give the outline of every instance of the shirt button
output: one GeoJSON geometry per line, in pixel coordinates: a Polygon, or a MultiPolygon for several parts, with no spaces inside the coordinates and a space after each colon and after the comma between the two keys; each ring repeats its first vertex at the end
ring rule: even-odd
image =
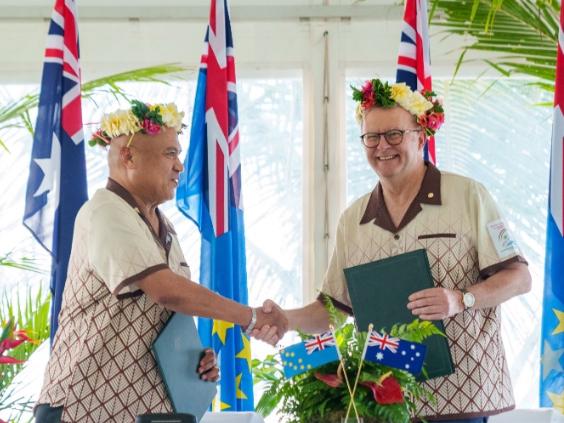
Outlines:
{"type": "Polygon", "coordinates": [[[395,240],[399,240],[400,236],[400,235],[396,233],[395,235],[394,233],[394,238],[395,240]]]}

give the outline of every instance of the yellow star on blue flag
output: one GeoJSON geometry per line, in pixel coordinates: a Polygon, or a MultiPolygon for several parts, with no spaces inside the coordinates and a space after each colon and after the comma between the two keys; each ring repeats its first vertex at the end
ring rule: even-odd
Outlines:
{"type": "Polygon", "coordinates": [[[230,329],[234,328],[234,324],[230,322],[226,322],[221,320],[213,320],[212,336],[216,333],[220,341],[223,345],[226,343],[227,331],[230,329]]]}

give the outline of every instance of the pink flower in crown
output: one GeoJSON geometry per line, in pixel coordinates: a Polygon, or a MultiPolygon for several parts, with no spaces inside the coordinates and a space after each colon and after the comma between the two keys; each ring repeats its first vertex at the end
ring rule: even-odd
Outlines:
{"type": "Polygon", "coordinates": [[[375,104],[374,92],[373,89],[372,82],[370,81],[366,81],[364,85],[362,86],[361,90],[363,94],[362,108],[364,109],[368,109],[372,108],[375,104]]]}
{"type": "Polygon", "coordinates": [[[427,117],[427,127],[432,130],[436,131],[440,128],[442,124],[440,115],[436,113],[433,113],[427,117]]]}
{"type": "Polygon", "coordinates": [[[143,124],[143,128],[147,134],[152,135],[158,134],[160,132],[161,126],[158,124],[149,119],[144,119],[143,124]]]}

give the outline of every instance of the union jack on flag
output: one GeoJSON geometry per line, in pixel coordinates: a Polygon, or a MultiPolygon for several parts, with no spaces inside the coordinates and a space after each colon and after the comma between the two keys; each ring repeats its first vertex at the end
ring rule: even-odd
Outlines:
{"type": "MultiPolygon", "coordinates": [[[[397,66],[396,81],[405,83],[413,90],[432,90],[432,84],[430,58],[430,52],[429,33],[427,21],[428,17],[427,4],[427,0],[406,0],[397,66]]],[[[425,159],[430,161],[434,164],[436,164],[435,142],[434,137],[430,137],[425,147],[425,159]]]]}
{"type": "Polygon", "coordinates": [[[397,338],[391,337],[387,334],[382,335],[376,331],[372,331],[369,335],[368,346],[377,346],[381,349],[388,349],[393,352],[397,352],[397,349],[399,345],[400,340],[397,338]]]}
{"type": "Polygon", "coordinates": [[[564,353],[564,169],[564,19],[564,8],[562,8],[560,18],[555,87],[553,128],[550,167],[550,180],[548,208],[545,267],[545,279],[541,336],[540,406],[551,406],[564,414],[564,363],[561,357],[564,353]]]}
{"type": "MultiPolygon", "coordinates": [[[[241,168],[234,52],[227,0],[211,0],[210,18],[205,37],[205,44],[199,71],[188,153],[185,162],[185,171],[180,176],[176,197],[178,209],[197,225],[202,235],[200,269],[200,284],[239,303],[246,304],[248,299],[244,223],[241,196],[241,168]]],[[[250,341],[242,332],[240,327],[227,322],[199,319],[198,330],[203,343],[220,353],[220,364],[222,375],[220,386],[220,401],[222,411],[245,411],[254,409],[250,341]]]]}
{"type": "Polygon", "coordinates": [[[317,335],[310,339],[304,341],[304,345],[308,354],[312,354],[313,352],[317,350],[321,351],[325,349],[330,346],[335,346],[336,344],[335,338],[331,332],[325,332],[325,333],[317,335]]]}
{"type": "Polygon", "coordinates": [[[56,331],[70,253],[75,218],[78,211],[87,198],[86,168],[82,124],[81,97],[81,73],[79,61],[78,33],[75,0],[56,0],[49,27],[45,53],[37,119],[34,135],[23,222],[42,246],[52,255],[52,271],[50,288],[52,293],[51,322],[51,341],[56,331]]]}

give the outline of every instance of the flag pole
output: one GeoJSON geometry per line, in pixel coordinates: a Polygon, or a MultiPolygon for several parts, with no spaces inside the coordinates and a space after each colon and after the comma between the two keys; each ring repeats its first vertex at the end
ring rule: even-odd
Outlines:
{"type": "MultiPolygon", "coordinates": [[[[351,388],[350,383],[348,378],[344,361],[339,349],[339,345],[336,345],[336,349],[338,357],[339,357],[340,365],[342,366],[346,384],[350,395],[351,395],[351,400],[353,394],[351,388]]],[[[360,418],[355,404],[353,400],[352,406],[354,410],[357,422],[358,423],[360,423],[360,418]]],[[[329,328],[336,343],[336,337],[334,327],[333,325],[330,325],[329,328]]],[[[347,419],[349,413],[347,412],[347,419]]]]}
{"type": "Polygon", "coordinates": [[[372,332],[373,328],[373,324],[371,322],[368,327],[368,330],[366,338],[360,360],[351,396],[351,400],[349,404],[345,418],[346,421],[350,413],[351,407],[354,403],[354,397],[360,376],[362,367],[364,362],[364,357],[365,357],[371,332],[372,332]]]}

